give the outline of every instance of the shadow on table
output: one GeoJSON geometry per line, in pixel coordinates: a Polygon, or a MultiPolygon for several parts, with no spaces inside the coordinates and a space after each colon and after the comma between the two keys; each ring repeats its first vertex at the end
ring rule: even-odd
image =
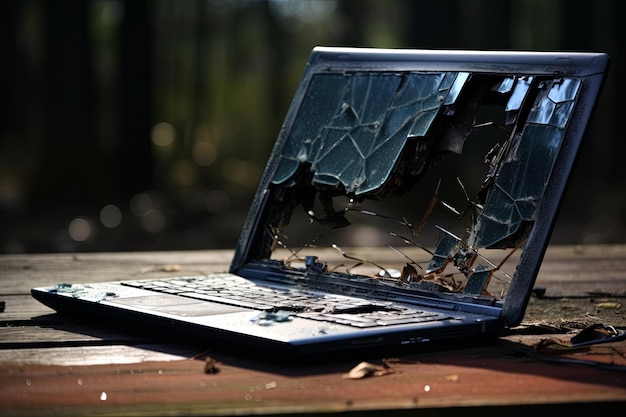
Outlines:
{"type": "Polygon", "coordinates": [[[124,345],[187,358],[204,361],[209,357],[219,362],[232,366],[291,377],[302,377],[337,373],[344,374],[361,362],[367,362],[380,367],[387,367],[392,375],[396,367],[442,365],[466,368],[487,369],[495,372],[513,374],[529,374],[547,378],[618,387],[626,387],[626,379],[622,378],[626,370],[626,341],[587,346],[573,350],[542,350],[532,345],[539,340],[543,340],[543,335],[520,334],[517,342],[512,337],[434,345],[427,348],[362,352],[312,357],[278,357],[270,352],[260,351],[254,346],[246,346],[238,348],[201,341],[173,333],[169,334],[155,333],[147,329],[122,329],[101,323],[66,317],[56,313],[34,317],[26,323],[19,324],[53,329],[62,332],[64,336],[58,340],[28,343],[29,348],[108,346],[124,345]]]}

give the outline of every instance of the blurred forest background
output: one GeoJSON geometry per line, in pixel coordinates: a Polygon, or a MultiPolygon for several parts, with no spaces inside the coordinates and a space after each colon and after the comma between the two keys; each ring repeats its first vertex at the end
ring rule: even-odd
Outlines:
{"type": "Polygon", "coordinates": [[[621,0],[397,0],[4,0],[0,17],[0,89],[0,253],[232,248],[311,48],[317,45],[413,48],[602,51],[612,55],[612,66],[552,240],[559,243],[597,243],[626,242],[626,138],[620,127],[625,95],[625,2],[621,0]]]}

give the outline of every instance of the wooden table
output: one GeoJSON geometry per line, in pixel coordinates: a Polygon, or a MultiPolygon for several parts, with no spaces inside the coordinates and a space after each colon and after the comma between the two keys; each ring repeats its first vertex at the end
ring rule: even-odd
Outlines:
{"type": "Polygon", "coordinates": [[[0,260],[0,300],[7,304],[0,316],[0,415],[193,415],[290,414],[332,412],[351,412],[357,414],[406,415],[457,415],[461,412],[479,412],[483,415],[500,415],[509,408],[519,411],[618,412],[626,401],[626,342],[620,341],[574,349],[567,346],[568,339],[586,325],[598,322],[623,328],[626,324],[623,302],[626,294],[626,245],[550,247],[536,285],[546,287],[545,296],[532,298],[522,326],[504,333],[497,341],[479,346],[450,346],[447,350],[420,352],[396,358],[356,356],[351,360],[286,366],[263,360],[237,356],[187,341],[173,342],[158,336],[147,337],[60,316],[30,297],[29,288],[64,282],[94,282],[127,278],[184,275],[227,270],[231,251],[212,251],[1,255],[0,260]],[[346,378],[347,373],[363,360],[384,371],[359,379],[346,378]]]}

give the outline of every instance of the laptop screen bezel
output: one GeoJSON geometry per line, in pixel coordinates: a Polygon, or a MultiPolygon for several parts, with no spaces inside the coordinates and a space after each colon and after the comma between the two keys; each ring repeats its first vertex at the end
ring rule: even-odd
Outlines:
{"type": "Polygon", "coordinates": [[[257,228],[261,226],[259,216],[267,202],[268,190],[284,143],[287,139],[311,81],[316,74],[333,72],[404,71],[419,71],[492,73],[516,75],[541,75],[584,78],[579,96],[537,215],[536,222],[528,239],[513,281],[503,304],[501,316],[505,325],[515,325],[521,321],[555,224],[560,205],[588,123],[593,111],[609,65],[609,56],[603,53],[491,51],[428,50],[316,47],[312,50],[262,177],[236,247],[230,270],[233,273],[245,276],[246,265],[251,258],[251,241],[257,228]]]}

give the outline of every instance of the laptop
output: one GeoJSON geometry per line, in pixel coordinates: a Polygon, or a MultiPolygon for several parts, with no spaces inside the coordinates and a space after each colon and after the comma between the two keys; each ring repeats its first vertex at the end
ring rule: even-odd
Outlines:
{"type": "Polygon", "coordinates": [[[174,274],[171,278],[142,279],[120,276],[118,281],[102,283],[56,283],[31,290],[33,298],[63,314],[126,324],[134,329],[154,329],[155,334],[177,334],[221,346],[269,352],[281,358],[401,349],[416,352],[436,344],[445,345],[495,339],[503,330],[521,322],[552,231],[570,173],[610,64],[608,54],[598,53],[426,50],[316,47],[311,52],[243,225],[229,270],[205,275],[174,274]]]}

